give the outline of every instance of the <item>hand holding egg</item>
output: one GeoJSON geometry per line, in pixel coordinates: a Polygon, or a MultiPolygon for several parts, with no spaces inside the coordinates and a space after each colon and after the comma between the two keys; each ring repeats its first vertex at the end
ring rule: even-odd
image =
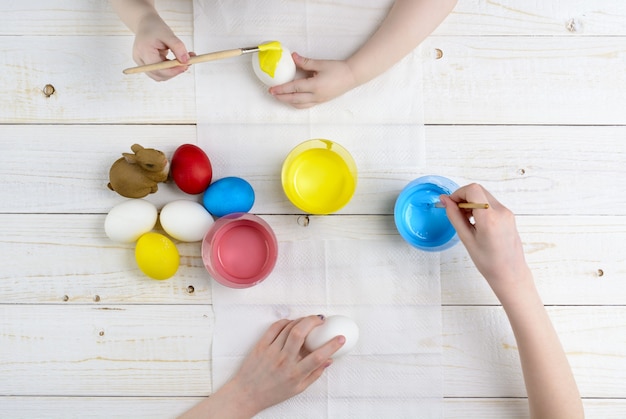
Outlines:
{"type": "Polygon", "coordinates": [[[351,319],[345,316],[336,315],[327,317],[323,324],[313,329],[307,336],[304,343],[304,348],[311,352],[319,348],[336,336],[340,335],[344,336],[346,340],[344,344],[338,351],[333,354],[332,358],[337,358],[342,356],[349,352],[357,344],[359,337],[359,329],[357,324],[351,319]]]}

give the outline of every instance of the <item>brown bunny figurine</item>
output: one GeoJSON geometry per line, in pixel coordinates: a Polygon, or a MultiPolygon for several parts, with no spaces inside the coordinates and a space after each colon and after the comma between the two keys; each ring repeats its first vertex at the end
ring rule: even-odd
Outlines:
{"type": "Polygon", "coordinates": [[[134,154],[126,153],[122,153],[123,157],[114,162],[109,173],[110,183],[107,184],[108,188],[125,197],[132,198],[142,198],[151,193],[155,193],[158,189],[157,182],[166,182],[169,170],[169,163],[164,153],[156,149],[144,148],[138,144],[134,144],[131,148],[134,154]]]}

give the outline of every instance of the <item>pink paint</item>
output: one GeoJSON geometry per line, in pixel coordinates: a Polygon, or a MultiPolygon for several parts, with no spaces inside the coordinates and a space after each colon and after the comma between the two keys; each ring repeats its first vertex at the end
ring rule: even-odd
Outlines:
{"type": "Polygon", "coordinates": [[[220,283],[232,288],[247,288],[259,283],[267,277],[274,268],[277,256],[277,241],[269,225],[259,217],[246,213],[233,213],[220,218],[215,222],[205,237],[202,244],[202,255],[205,266],[213,278],[220,283]]]}

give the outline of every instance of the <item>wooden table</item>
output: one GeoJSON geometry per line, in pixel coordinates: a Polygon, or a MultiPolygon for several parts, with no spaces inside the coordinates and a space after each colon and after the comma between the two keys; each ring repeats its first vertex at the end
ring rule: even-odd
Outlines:
{"type": "MultiPolygon", "coordinates": [[[[0,103],[0,245],[0,417],[173,417],[209,393],[211,386],[212,301],[210,281],[202,265],[198,244],[180,245],[181,269],[174,278],[159,283],[126,268],[133,265],[132,246],[112,243],[103,232],[104,215],[119,200],[104,187],[112,159],[137,141],[171,153],[179,144],[196,142],[194,77],[192,71],[163,84],[144,77],[122,76],[121,69],[129,66],[133,38],[105,2],[33,1],[0,4],[0,92],[4,100],[0,103]]],[[[432,57],[424,62],[427,160],[415,173],[444,175],[460,183],[481,182],[518,215],[518,226],[540,292],[568,353],[589,418],[626,417],[626,223],[626,94],[626,29],[626,3],[619,0],[590,0],[545,2],[461,0],[454,12],[423,45],[432,57]]],[[[526,417],[527,406],[515,343],[503,311],[461,245],[441,254],[445,418],[526,417]]],[[[193,17],[191,1],[165,0],[156,3],[164,18],[190,47],[192,43],[193,17]]],[[[290,222],[297,215],[265,215],[277,224],[290,222]]],[[[385,215],[340,215],[350,221],[363,217],[390,217],[385,215]]]]}

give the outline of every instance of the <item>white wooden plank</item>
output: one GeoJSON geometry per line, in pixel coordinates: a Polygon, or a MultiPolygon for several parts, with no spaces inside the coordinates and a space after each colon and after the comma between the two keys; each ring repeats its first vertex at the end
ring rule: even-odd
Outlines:
{"type": "MultiPolygon", "coordinates": [[[[182,260],[177,275],[166,281],[155,281],[147,278],[139,271],[134,260],[134,244],[113,244],[104,233],[104,215],[38,214],[2,214],[0,218],[0,253],[5,261],[0,276],[0,302],[41,303],[91,303],[97,300],[104,304],[129,303],[175,303],[180,304],[211,303],[211,279],[201,262],[200,243],[176,243],[182,260]]],[[[551,305],[606,305],[623,304],[626,299],[626,286],[623,279],[626,274],[626,260],[621,245],[626,239],[626,217],[541,217],[519,216],[518,224],[529,264],[534,273],[537,285],[545,303],[551,305]]],[[[317,225],[323,226],[325,233],[324,239],[351,238],[366,240],[384,236],[401,241],[390,216],[343,216],[309,217],[309,227],[303,228],[301,217],[294,215],[262,215],[272,227],[279,241],[316,238],[317,225]]],[[[486,282],[476,270],[461,244],[441,254],[441,280],[443,305],[499,304],[486,282]]]]}
{"type": "Polygon", "coordinates": [[[9,417],[15,419],[27,419],[43,417],[50,419],[70,419],[75,418],[80,419],[84,418],[94,419],[99,418],[106,419],[123,418],[144,419],[173,418],[178,416],[195,404],[201,401],[203,397],[70,397],[58,397],[0,396],[0,414],[4,417],[9,417]]]}
{"type": "Polygon", "coordinates": [[[134,244],[121,244],[112,242],[104,232],[104,215],[28,215],[0,215],[0,253],[3,257],[3,267],[0,274],[0,301],[6,303],[23,303],[27,302],[46,303],[93,303],[97,305],[127,303],[174,304],[209,304],[211,300],[211,279],[201,260],[200,243],[176,243],[180,258],[180,267],[175,276],[166,281],[151,280],[138,269],[134,256],[134,244]]]}
{"type": "MultiPolygon", "coordinates": [[[[131,56],[133,38],[128,36],[7,36],[3,39],[3,48],[0,54],[0,72],[4,75],[0,80],[0,94],[7,99],[0,106],[0,123],[94,123],[107,122],[130,123],[189,123],[195,121],[195,105],[194,76],[190,71],[165,83],[158,83],[143,75],[122,75],[122,69],[135,65],[131,56]],[[44,92],[45,85],[54,86],[54,93],[48,97],[44,92]]],[[[192,48],[191,38],[183,37],[187,45],[192,48]]]]}
{"type": "MultiPolygon", "coordinates": [[[[5,379],[0,385],[1,394],[36,396],[59,396],[74,395],[97,396],[202,396],[210,393],[210,349],[213,321],[210,306],[127,305],[95,307],[87,305],[0,305],[1,346],[0,368],[5,379]]],[[[524,397],[525,393],[515,342],[501,307],[444,307],[444,387],[446,397],[524,397]]],[[[549,311],[565,348],[583,397],[626,399],[626,308],[622,306],[608,307],[551,307],[549,311]]]]}
{"type": "Polygon", "coordinates": [[[4,378],[0,383],[0,394],[36,396],[49,395],[146,396],[203,396],[211,393],[211,372],[210,351],[212,339],[213,313],[210,305],[120,305],[116,306],[62,305],[34,305],[10,304],[0,306],[0,375],[4,378]]]}
{"type": "Polygon", "coordinates": [[[434,35],[456,35],[473,36],[497,35],[564,36],[626,35],[623,23],[626,16],[626,4],[619,0],[574,0],[539,2],[512,0],[491,1],[487,0],[460,0],[452,13],[436,31],[434,35]]]}
{"type": "MultiPolygon", "coordinates": [[[[518,216],[517,221],[527,260],[533,272],[537,286],[544,302],[551,305],[619,305],[626,303],[626,256],[623,250],[626,239],[626,217],[596,216],[558,217],[518,216]]],[[[498,304],[497,300],[484,279],[476,269],[463,246],[458,246],[442,254],[441,259],[442,304],[498,304]]]]}
{"type": "MultiPolygon", "coordinates": [[[[505,314],[501,307],[482,307],[454,306],[443,308],[444,390],[445,397],[525,397],[525,392],[516,344],[505,314]]],[[[581,306],[577,307],[549,307],[548,310],[572,367],[582,397],[624,398],[626,394],[626,306],[581,306]]]]}
{"type": "MultiPolygon", "coordinates": [[[[425,160],[410,167],[390,167],[383,172],[367,170],[367,161],[361,161],[360,178],[369,186],[357,190],[349,211],[356,213],[391,214],[397,193],[412,179],[427,174],[444,175],[460,185],[472,182],[481,182],[517,214],[550,215],[626,215],[626,195],[617,193],[626,181],[626,146],[622,140],[626,135],[626,127],[501,126],[426,126],[425,160]],[[570,203],[575,196],[577,205],[570,203]]],[[[162,150],[170,156],[181,143],[197,143],[195,126],[142,125],[100,126],[0,125],[0,178],[4,180],[0,193],[0,212],[24,212],[104,213],[124,199],[106,188],[110,165],[135,142],[162,150]]],[[[293,213],[298,211],[284,198],[280,184],[280,163],[288,151],[275,146],[268,148],[254,145],[254,153],[246,154],[229,165],[255,164],[258,171],[248,179],[254,187],[257,197],[253,211],[259,213],[293,213]]],[[[170,182],[148,198],[160,206],[171,200],[185,196],[170,182]]],[[[217,161],[224,160],[217,143],[209,157],[217,161]]],[[[214,179],[228,175],[215,170],[214,179]]]]}
{"type": "MultiPolygon", "coordinates": [[[[438,37],[425,40],[424,78],[425,121],[429,124],[538,124],[617,125],[625,123],[621,110],[626,104],[620,89],[626,86],[626,76],[619,70],[623,65],[621,37],[537,38],[499,37],[438,37]],[[443,50],[443,57],[437,60],[431,52],[436,48],[443,50]]],[[[0,123],[97,123],[189,123],[195,121],[195,109],[193,69],[183,75],[164,83],[157,83],[143,75],[124,76],[120,70],[133,64],[130,58],[131,37],[75,36],[50,37],[10,36],[5,38],[7,46],[0,57],[0,68],[5,76],[0,83],[0,93],[13,99],[0,105],[0,123]],[[47,83],[53,85],[57,92],[46,98],[42,90],[47,83]]],[[[184,40],[191,46],[189,37],[184,40]]]]}
{"type": "Polygon", "coordinates": [[[426,127],[426,166],[417,168],[423,172],[443,175],[454,180],[460,185],[472,182],[482,183],[500,200],[518,214],[553,215],[626,215],[626,197],[619,193],[626,181],[626,144],[622,140],[626,134],[623,127],[535,126],[501,126],[483,127],[461,126],[441,126],[437,127],[426,127]]]}
{"type": "MultiPolygon", "coordinates": [[[[175,417],[203,398],[196,397],[180,398],[156,397],[133,398],[127,397],[16,397],[0,397],[0,414],[15,419],[42,417],[53,419],[87,418],[92,419],[100,418],[107,419],[132,417],[136,419],[151,419],[175,417]]],[[[451,419],[483,418],[488,419],[525,419],[529,417],[527,402],[525,399],[479,398],[445,398],[444,403],[444,418],[451,419]]],[[[585,414],[587,419],[622,419],[626,414],[626,401],[622,399],[583,399],[585,414]]]]}
{"type": "MultiPolygon", "coordinates": [[[[446,398],[444,408],[444,417],[448,419],[463,419],[472,418],[495,419],[507,418],[508,419],[527,419],[529,416],[528,405],[526,399],[500,399],[496,398],[490,399],[456,399],[446,398]]],[[[626,401],[622,399],[583,399],[585,414],[586,419],[620,419],[626,416],[626,401]]]]}
{"type": "MultiPolygon", "coordinates": [[[[171,157],[178,146],[185,143],[196,143],[196,130],[194,125],[124,125],[120,126],[58,125],[47,126],[31,125],[0,125],[0,176],[4,184],[0,194],[0,212],[40,213],[44,212],[63,213],[73,212],[86,213],[106,213],[116,204],[126,199],[107,189],[110,166],[125,152],[130,152],[131,144],[138,143],[146,147],[159,149],[171,157]]],[[[190,199],[194,198],[179,191],[171,181],[161,186],[159,191],[149,198],[156,204],[163,205],[171,200],[184,197],[190,199]]]]}
{"type": "MultiPolygon", "coordinates": [[[[587,0],[540,2],[521,2],[517,0],[503,0],[496,2],[485,0],[459,1],[453,12],[436,31],[435,35],[459,35],[463,36],[486,35],[539,35],[566,36],[625,35],[623,22],[626,16],[626,7],[621,0],[587,0]]],[[[0,2],[0,35],[69,35],[128,34],[127,30],[112,10],[108,1],[40,0],[31,0],[17,4],[13,2],[0,2]]],[[[157,0],[156,6],[160,14],[178,35],[191,35],[193,20],[192,2],[185,0],[157,0]]]]}
{"type": "Polygon", "coordinates": [[[626,86],[626,76],[622,70],[624,62],[624,40],[620,37],[601,36],[597,37],[459,37],[428,38],[424,43],[425,53],[430,55],[424,61],[424,84],[425,122],[431,124],[521,124],[620,125],[625,121],[622,109],[626,108],[626,98],[621,93],[626,86]],[[439,49],[443,52],[442,58],[437,60],[430,50],[439,49]]]}
{"type": "MultiPolygon", "coordinates": [[[[0,36],[19,35],[129,35],[129,31],[114,12],[108,0],[77,1],[73,0],[30,0],[19,2],[0,2],[0,36]]],[[[193,28],[193,17],[192,2],[187,0],[156,0],[156,6],[161,16],[178,36],[191,36],[193,28]]]]}
{"type": "MultiPolygon", "coordinates": [[[[140,272],[134,259],[134,244],[119,244],[111,242],[104,232],[104,214],[1,214],[0,219],[0,253],[5,261],[0,276],[0,303],[87,303],[108,304],[132,303],[167,304],[207,304],[211,302],[211,278],[201,261],[201,242],[183,243],[175,241],[181,257],[181,264],[175,276],[165,281],[151,280],[140,272]]],[[[306,227],[298,215],[262,215],[274,230],[279,243],[289,241],[319,238],[319,229],[323,228],[325,240],[351,238],[362,240],[377,239],[387,235],[391,240],[402,243],[391,218],[387,216],[368,216],[312,217],[306,227]]]]}

